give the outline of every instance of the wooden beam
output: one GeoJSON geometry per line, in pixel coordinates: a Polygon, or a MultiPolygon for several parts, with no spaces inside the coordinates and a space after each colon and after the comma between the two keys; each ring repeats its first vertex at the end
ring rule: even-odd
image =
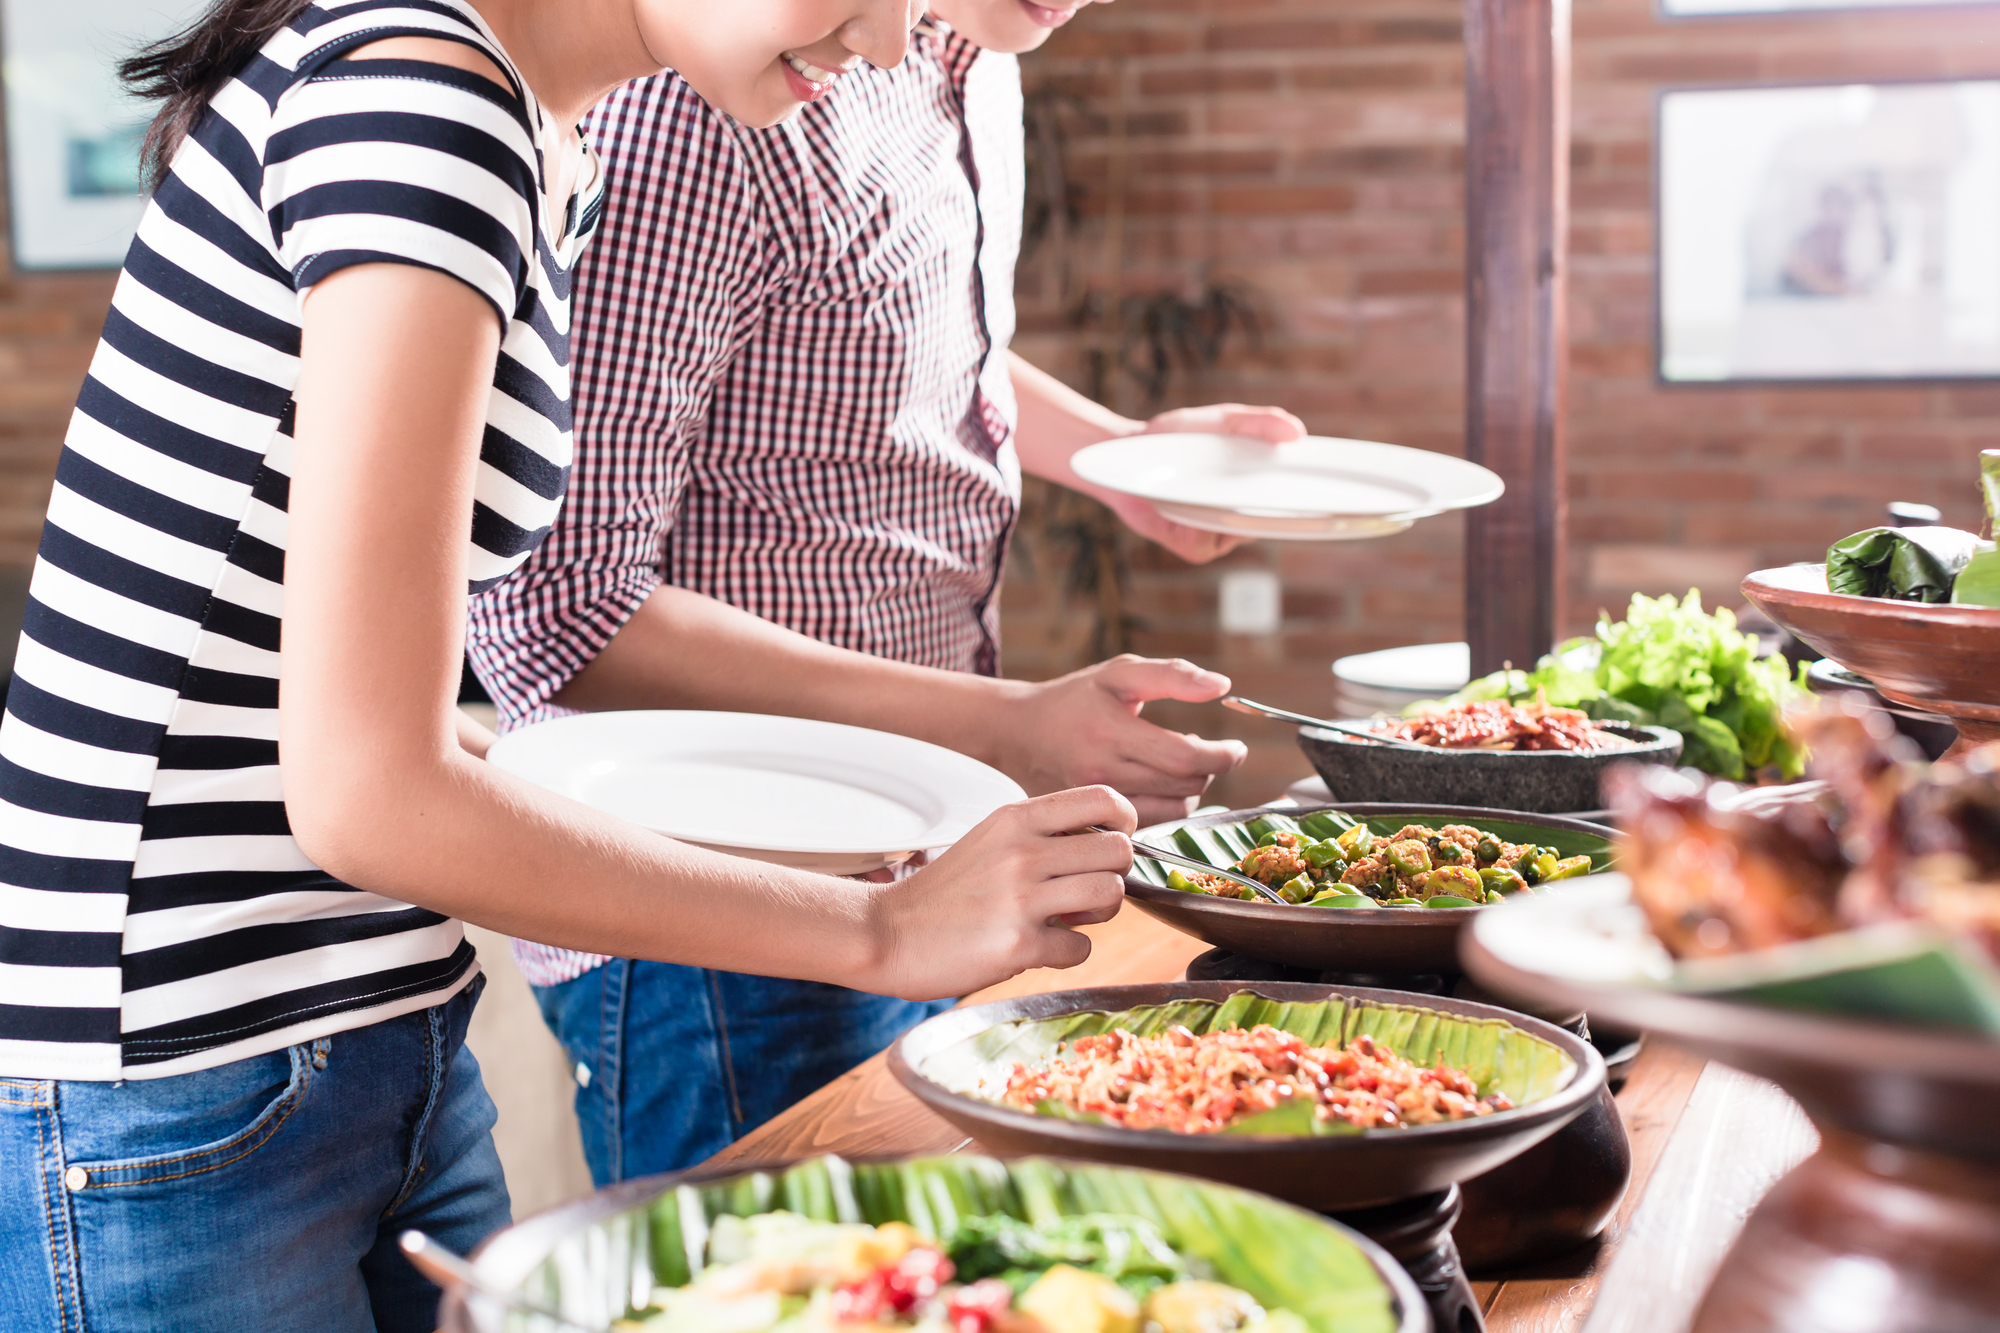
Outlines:
{"type": "Polygon", "coordinates": [[[1502,475],[1508,491],[1499,502],[1469,513],[1466,542],[1466,623],[1474,676],[1498,669],[1504,660],[1528,667],[1551,646],[1562,622],[1566,496],[1565,407],[1569,112],[1569,0],[1465,0],[1467,247],[1467,456],[1502,475]]]}

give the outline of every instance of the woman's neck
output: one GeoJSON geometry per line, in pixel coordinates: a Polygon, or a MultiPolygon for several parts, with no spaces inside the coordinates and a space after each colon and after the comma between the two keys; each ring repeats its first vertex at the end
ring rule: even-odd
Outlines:
{"type": "Polygon", "coordinates": [[[664,64],[648,51],[637,22],[632,0],[468,0],[492,29],[543,107],[557,124],[565,127],[577,125],[589,108],[624,81],[657,72],[664,64]]]}

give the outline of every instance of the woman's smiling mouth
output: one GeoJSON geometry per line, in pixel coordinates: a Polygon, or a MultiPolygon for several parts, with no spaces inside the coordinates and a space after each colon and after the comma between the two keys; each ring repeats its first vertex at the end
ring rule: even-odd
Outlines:
{"type": "Polygon", "coordinates": [[[1045,27],[1054,28],[1067,23],[1078,11],[1082,6],[1078,4],[1060,8],[1046,6],[1035,3],[1030,0],[1021,0],[1022,7],[1026,10],[1031,20],[1045,27]]]}
{"type": "Polygon", "coordinates": [[[849,71],[845,69],[831,70],[820,67],[791,52],[784,52],[781,58],[788,84],[792,92],[799,100],[810,103],[818,100],[831,90],[836,79],[849,71]]]}

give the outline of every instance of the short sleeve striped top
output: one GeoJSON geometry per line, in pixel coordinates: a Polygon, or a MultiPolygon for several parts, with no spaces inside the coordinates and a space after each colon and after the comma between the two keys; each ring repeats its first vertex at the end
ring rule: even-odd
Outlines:
{"type": "Polygon", "coordinates": [[[559,238],[550,236],[538,132],[543,112],[476,11],[456,0],[354,0],[311,7],[218,93],[143,216],[66,439],[38,556],[0,741],[0,1076],[105,1080],[156,1077],[208,1067],[435,1004],[468,982],[477,964],[456,920],[342,884],[309,862],[289,833],[278,765],[278,673],[293,402],[305,291],[341,267],[372,262],[419,264],[459,278],[488,298],[505,327],[481,451],[469,545],[474,592],[508,575],[548,531],[563,497],[570,459],[569,268],[596,224],[603,180],[592,159],[559,238]],[[436,62],[342,58],[389,35],[442,37],[478,48],[509,76],[513,89],[436,62]]]}

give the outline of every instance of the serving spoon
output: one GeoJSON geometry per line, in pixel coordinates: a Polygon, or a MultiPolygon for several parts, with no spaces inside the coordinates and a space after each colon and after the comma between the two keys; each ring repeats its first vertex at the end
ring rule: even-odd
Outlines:
{"type": "Polygon", "coordinates": [[[419,1230],[411,1229],[400,1233],[399,1247],[417,1269],[439,1286],[455,1285],[467,1287],[513,1310],[545,1319],[572,1333],[609,1333],[608,1326],[582,1324],[505,1288],[482,1274],[471,1264],[419,1230]]]}
{"type": "MultiPolygon", "coordinates": [[[[1218,868],[1198,859],[1165,849],[1152,847],[1128,836],[1134,854],[1160,863],[1180,866],[1218,877],[1251,889],[1268,902],[1283,906],[1295,906],[1269,886],[1231,870],[1218,868]]],[[[1100,826],[1090,826],[1093,832],[1115,832],[1100,826]]]]}
{"type": "Polygon", "coordinates": [[[1230,695],[1219,701],[1223,706],[1242,713],[1266,716],[1303,725],[1332,730],[1365,739],[1386,747],[1437,754],[1438,748],[1379,734],[1368,728],[1354,724],[1312,717],[1258,702],[1236,695],[1230,695]]]}

